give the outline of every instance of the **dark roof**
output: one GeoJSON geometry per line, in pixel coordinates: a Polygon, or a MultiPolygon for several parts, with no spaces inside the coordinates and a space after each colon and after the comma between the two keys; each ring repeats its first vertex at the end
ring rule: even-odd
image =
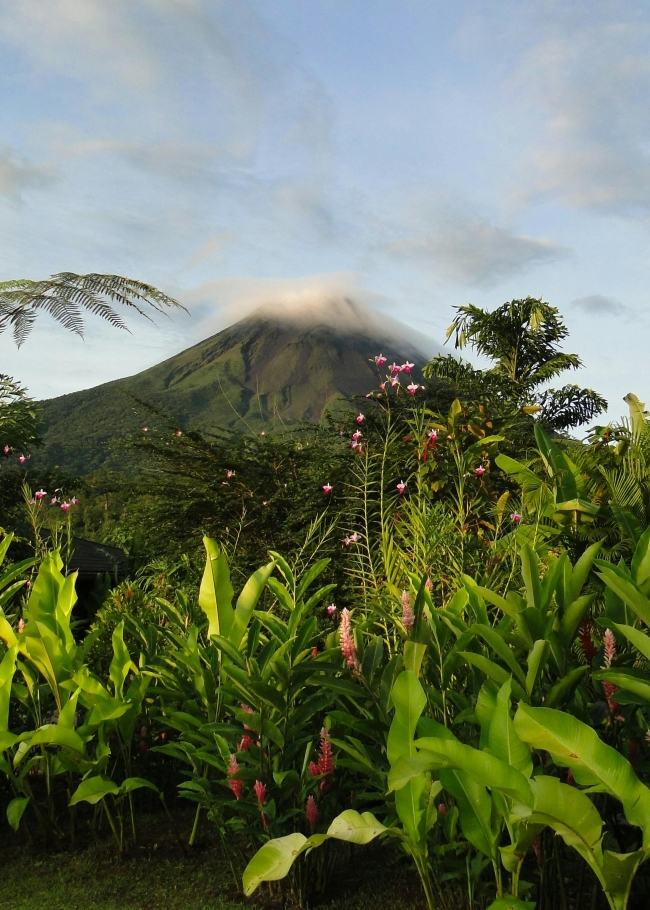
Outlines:
{"type": "Polygon", "coordinates": [[[70,572],[78,571],[80,577],[94,576],[106,573],[122,578],[127,574],[127,557],[125,552],[120,548],[87,540],[75,536],[72,543],[73,551],[69,567],[70,572]]]}

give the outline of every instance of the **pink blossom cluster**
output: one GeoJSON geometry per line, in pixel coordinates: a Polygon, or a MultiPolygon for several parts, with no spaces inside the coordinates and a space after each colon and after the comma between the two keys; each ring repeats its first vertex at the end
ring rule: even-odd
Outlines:
{"type": "Polygon", "coordinates": [[[233,777],[239,772],[239,765],[234,754],[231,753],[227,769],[228,785],[237,800],[238,800],[242,797],[243,785],[243,781],[233,777]]]}
{"type": "Polygon", "coordinates": [[[351,534],[346,536],[343,540],[344,547],[348,547],[354,543],[358,543],[361,539],[361,535],[356,531],[351,534]]]}
{"type": "MultiPolygon", "coordinates": [[[[410,374],[415,365],[407,360],[405,363],[401,364],[394,362],[388,366],[388,375],[385,381],[380,384],[381,391],[386,391],[387,386],[399,389],[401,385],[399,377],[401,373],[410,374]]],[[[424,387],[412,381],[406,388],[413,397],[419,389],[424,387]]],[[[387,363],[387,359],[382,353],[374,357],[374,361],[379,367],[383,367],[387,363]]]]}
{"type": "MultiPolygon", "coordinates": [[[[50,506],[58,505],[64,513],[69,511],[73,507],[77,506],[79,501],[75,495],[69,501],[64,498],[62,499],[56,495],[61,493],[61,489],[57,488],[49,501],[50,506]]],[[[43,488],[34,493],[33,497],[30,498],[28,502],[32,506],[41,504],[43,500],[48,494],[43,488]]]]}
{"type": "Polygon", "coordinates": [[[360,671],[360,664],[357,656],[356,647],[352,631],[350,614],[347,608],[343,608],[341,615],[341,621],[339,631],[340,645],[341,651],[349,668],[357,675],[360,671]]]}
{"type": "Polygon", "coordinates": [[[328,731],[323,727],[320,734],[320,742],[318,762],[310,761],[308,768],[309,772],[312,777],[322,777],[325,779],[330,778],[334,771],[334,760],[332,747],[330,737],[328,731]]]}

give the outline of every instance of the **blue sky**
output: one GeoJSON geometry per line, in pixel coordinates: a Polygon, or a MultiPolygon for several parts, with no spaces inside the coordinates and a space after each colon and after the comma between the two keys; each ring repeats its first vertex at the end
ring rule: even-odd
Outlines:
{"type": "Polygon", "coordinates": [[[648,3],[499,0],[488,2],[417,0],[30,0],[0,0],[0,231],[3,254],[0,278],[46,276],[59,270],[116,272],[147,280],[187,303],[193,314],[159,322],[159,330],[132,321],[132,336],[90,321],[84,342],[43,320],[19,353],[6,335],[0,338],[1,369],[21,379],[37,397],[56,395],[136,372],[205,336],[268,297],[348,293],[442,340],[454,306],[470,301],[490,308],[516,296],[541,295],[564,312],[572,333],[568,348],[582,355],[586,368],[571,379],[596,388],[611,400],[610,417],[625,412],[621,399],[629,390],[650,401],[647,298],[650,274],[650,10],[648,3]]]}

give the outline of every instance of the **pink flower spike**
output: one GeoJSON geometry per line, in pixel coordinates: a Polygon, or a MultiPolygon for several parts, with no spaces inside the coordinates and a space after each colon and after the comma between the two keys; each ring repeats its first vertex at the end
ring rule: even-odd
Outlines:
{"type": "Polygon", "coordinates": [[[515,511],[510,515],[511,519],[514,524],[518,524],[520,523],[522,518],[521,514],[515,511]]]}
{"type": "Polygon", "coordinates": [[[70,508],[70,503],[66,501],[64,501],[61,505],[61,510],[65,512],[67,512],[70,508]]]}
{"type": "Polygon", "coordinates": [[[341,620],[339,632],[340,644],[341,651],[349,668],[358,674],[360,666],[357,656],[356,647],[352,631],[350,614],[347,608],[344,608],[341,614],[341,620]]]}
{"type": "Polygon", "coordinates": [[[409,373],[410,373],[415,364],[407,361],[407,362],[402,365],[401,368],[404,372],[409,373]]]}
{"type": "Polygon", "coordinates": [[[332,603],[327,608],[327,612],[329,616],[332,616],[337,610],[337,609],[336,605],[332,603]]]}
{"type": "Polygon", "coordinates": [[[266,790],[266,785],[261,782],[257,780],[254,786],[254,791],[258,801],[260,808],[264,805],[266,790]]]}
{"type": "Polygon", "coordinates": [[[613,658],[616,656],[616,643],[614,635],[610,629],[606,629],[603,640],[604,648],[604,658],[605,662],[602,669],[610,669],[613,658]]]}
{"type": "Polygon", "coordinates": [[[417,391],[420,387],[418,384],[411,382],[407,387],[408,390],[413,397],[417,391]]]}
{"type": "Polygon", "coordinates": [[[407,632],[411,630],[415,621],[415,616],[411,604],[411,599],[408,591],[403,591],[401,596],[402,610],[402,622],[407,632]]]}
{"type": "Polygon", "coordinates": [[[318,820],[318,808],[313,795],[309,795],[307,799],[305,812],[307,820],[312,831],[314,830],[318,820]]]}
{"type": "Polygon", "coordinates": [[[486,470],[484,466],[479,466],[478,468],[477,466],[475,473],[480,477],[484,474],[486,470]]]}
{"type": "Polygon", "coordinates": [[[332,486],[329,482],[322,486],[323,491],[326,495],[330,493],[333,488],[332,486]]]}
{"type": "Polygon", "coordinates": [[[386,362],[387,358],[382,354],[378,354],[374,359],[378,366],[383,366],[386,362]]]}
{"type": "Polygon", "coordinates": [[[365,415],[361,413],[359,413],[356,418],[356,420],[357,424],[361,424],[363,423],[365,419],[365,415]]]}
{"type": "Polygon", "coordinates": [[[21,465],[25,463],[26,459],[26,457],[22,454],[21,453],[18,460],[21,465]]]}
{"type": "Polygon", "coordinates": [[[401,496],[405,493],[405,489],[407,485],[405,482],[401,481],[396,485],[396,487],[401,496]]]}
{"type": "Polygon", "coordinates": [[[238,751],[241,752],[245,751],[249,752],[252,745],[253,745],[253,741],[251,737],[245,734],[241,739],[238,747],[238,751]]]}

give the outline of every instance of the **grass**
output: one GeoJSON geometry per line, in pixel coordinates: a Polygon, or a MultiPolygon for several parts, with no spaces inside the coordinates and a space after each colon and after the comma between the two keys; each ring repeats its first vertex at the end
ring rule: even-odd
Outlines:
{"type": "MultiPolygon", "coordinates": [[[[157,818],[143,831],[139,844],[124,860],[118,857],[111,841],[105,840],[71,852],[37,853],[12,845],[0,846],[0,866],[2,870],[2,884],[0,888],[0,910],[162,910],[263,910],[270,907],[279,910],[278,903],[270,904],[261,889],[256,899],[245,900],[238,892],[226,861],[216,845],[207,837],[203,844],[186,857],[165,830],[162,819],[157,818]]],[[[393,852],[359,848],[348,866],[340,873],[327,894],[318,902],[318,910],[418,910],[425,907],[418,882],[403,863],[396,862],[393,852]]]]}

